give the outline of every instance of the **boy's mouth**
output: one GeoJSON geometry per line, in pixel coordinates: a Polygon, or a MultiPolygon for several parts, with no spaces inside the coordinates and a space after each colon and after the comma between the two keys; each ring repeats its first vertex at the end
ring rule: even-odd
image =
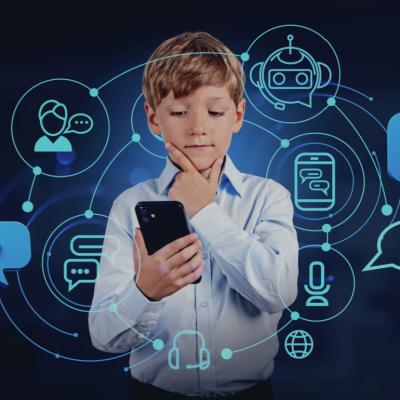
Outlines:
{"type": "Polygon", "coordinates": [[[199,148],[208,147],[212,147],[213,145],[200,144],[198,145],[184,146],[187,148],[199,148]]]}

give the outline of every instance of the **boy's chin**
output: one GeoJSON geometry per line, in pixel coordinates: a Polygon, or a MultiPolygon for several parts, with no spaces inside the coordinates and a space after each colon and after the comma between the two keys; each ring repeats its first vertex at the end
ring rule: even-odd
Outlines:
{"type": "Polygon", "coordinates": [[[215,160],[216,159],[195,159],[191,158],[191,162],[200,173],[206,171],[211,168],[215,160]]]}

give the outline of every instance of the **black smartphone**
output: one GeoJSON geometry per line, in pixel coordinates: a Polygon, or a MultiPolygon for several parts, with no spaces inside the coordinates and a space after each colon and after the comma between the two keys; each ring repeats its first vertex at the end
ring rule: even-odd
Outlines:
{"type": "MultiPolygon", "coordinates": [[[[149,255],[153,254],[159,249],[175,240],[191,233],[188,224],[182,203],[175,201],[140,201],[135,207],[135,211],[146,246],[149,255]]],[[[201,281],[201,276],[193,283],[196,284],[201,281]]]]}

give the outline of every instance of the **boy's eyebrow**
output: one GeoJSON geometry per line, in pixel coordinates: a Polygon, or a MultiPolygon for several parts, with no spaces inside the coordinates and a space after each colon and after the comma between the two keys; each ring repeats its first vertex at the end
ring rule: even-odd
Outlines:
{"type": "MultiPolygon", "coordinates": [[[[169,106],[177,104],[182,104],[187,102],[183,99],[168,99],[165,104],[167,105],[165,106],[169,106]]],[[[225,101],[229,101],[229,97],[221,96],[214,96],[206,98],[207,101],[218,101],[220,100],[225,101]]]]}

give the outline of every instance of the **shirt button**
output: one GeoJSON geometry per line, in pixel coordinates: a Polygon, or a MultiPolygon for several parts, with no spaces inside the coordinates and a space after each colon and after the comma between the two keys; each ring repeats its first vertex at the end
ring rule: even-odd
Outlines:
{"type": "Polygon", "coordinates": [[[208,307],[208,302],[206,301],[204,301],[200,303],[201,307],[206,308],[204,307],[208,307]]]}

